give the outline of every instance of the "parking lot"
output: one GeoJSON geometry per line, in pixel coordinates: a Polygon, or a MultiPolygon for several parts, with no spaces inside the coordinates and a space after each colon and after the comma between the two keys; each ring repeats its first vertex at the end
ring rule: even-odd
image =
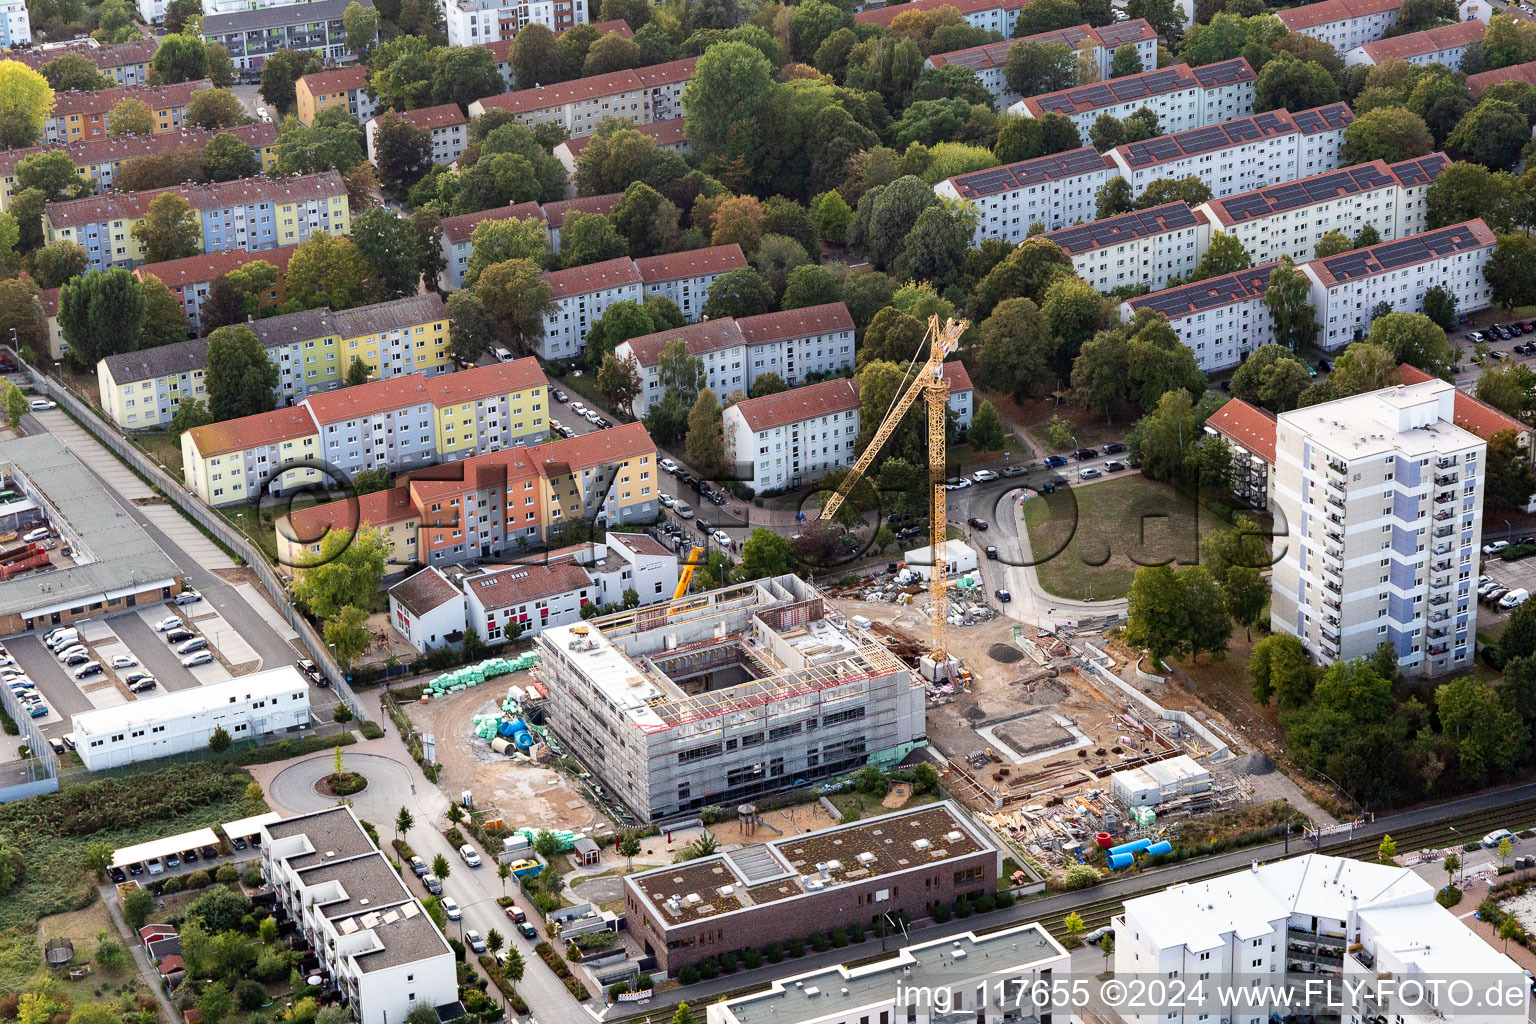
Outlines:
{"type": "MultiPolygon", "coordinates": [[[[1536,558],[1527,558],[1515,561],[1505,562],[1496,555],[1484,557],[1483,573],[1511,590],[1524,589],[1530,593],[1536,593],[1536,558]]],[[[1486,603],[1481,603],[1479,611],[1480,618],[1486,621],[1501,621],[1509,615],[1510,611],[1501,611],[1496,607],[1491,607],[1486,603]]]]}

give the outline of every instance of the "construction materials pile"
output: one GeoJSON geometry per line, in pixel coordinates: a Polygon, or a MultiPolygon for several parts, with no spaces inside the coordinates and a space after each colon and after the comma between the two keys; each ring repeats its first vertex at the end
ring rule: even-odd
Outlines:
{"type": "Polygon", "coordinates": [[[515,672],[527,670],[538,663],[539,655],[527,651],[514,659],[492,658],[473,666],[468,666],[445,673],[429,682],[423,694],[424,698],[440,698],[478,685],[490,679],[515,672]]]}

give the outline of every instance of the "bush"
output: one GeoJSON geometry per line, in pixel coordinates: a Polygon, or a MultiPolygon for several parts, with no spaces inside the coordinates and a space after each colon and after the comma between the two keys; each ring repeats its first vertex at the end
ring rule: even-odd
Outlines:
{"type": "Polygon", "coordinates": [[[946,923],[951,917],[951,908],[942,904],[933,906],[932,917],[935,923],[940,924],[946,923]]]}
{"type": "Polygon", "coordinates": [[[253,866],[246,869],[240,877],[243,884],[249,888],[260,888],[264,883],[264,879],[261,868],[253,866]]]}
{"type": "Polygon", "coordinates": [[[1516,544],[1506,547],[1499,552],[1499,557],[1504,561],[1508,562],[1523,559],[1536,554],[1536,544],[1516,544]]]}
{"type": "Polygon", "coordinates": [[[1012,907],[1016,902],[1016,898],[1013,892],[1009,891],[999,891],[994,898],[997,908],[1002,909],[1006,909],[1012,907]]]}
{"type": "Polygon", "coordinates": [[[206,888],[211,884],[212,880],[206,870],[197,870],[185,876],[184,887],[188,890],[194,890],[206,888]]]}
{"type": "Polygon", "coordinates": [[[333,721],[337,723],[345,723],[352,720],[354,716],[350,708],[344,703],[339,703],[335,708],[333,712],[333,721]]]}
{"type": "Polygon", "coordinates": [[[466,953],[466,949],[462,942],[450,936],[447,940],[453,953],[455,960],[462,963],[465,959],[466,953]]]}
{"type": "Polygon", "coordinates": [[[465,837],[458,827],[450,827],[444,834],[448,842],[457,849],[465,844],[465,837]]]}
{"type": "Polygon", "coordinates": [[[790,957],[796,958],[803,957],[805,953],[805,944],[803,940],[796,938],[788,941],[785,946],[787,953],[790,957]]]}
{"type": "Polygon", "coordinates": [[[243,979],[236,987],[236,997],[240,1008],[248,1011],[259,1009],[266,1001],[266,993],[260,983],[251,979],[243,979]]]}
{"type": "Polygon", "coordinates": [[[1498,868],[1496,873],[1500,876],[1513,873],[1515,869],[1509,865],[1503,865],[1498,868]]]}
{"type": "Polygon", "coordinates": [[[718,976],[720,972],[719,966],[714,958],[710,958],[703,961],[698,965],[700,976],[705,980],[711,980],[718,976]]]}
{"type": "Polygon", "coordinates": [[[954,915],[962,920],[972,915],[973,909],[971,902],[966,898],[956,899],[954,906],[954,915]]]}
{"type": "Polygon", "coordinates": [[[165,880],[161,889],[161,893],[166,895],[177,893],[182,891],[184,887],[183,879],[179,875],[165,880]]]}
{"type": "Polygon", "coordinates": [[[1475,852],[1481,848],[1479,842],[1470,842],[1463,844],[1462,849],[1466,852],[1475,852]]]}
{"type": "Polygon", "coordinates": [[[986,913],[995,909],[996,903],[995,897],[991,894],[984,893],[974,899],[973,904],[974,910],[978,913],[986,913]]]}
{"type": "Polygon", "coordinates": [[[816,952],[823,952],[830,948],[831,943],[828,937],[825,933],[817,932],[811,936],[810,941],[813,948],[816,952]]]}
{"type": "Polygon", "coordinates": [[[1463,891],[1454,886],[1448,886],[1439,891],[1436,896],[1436,901],[1443,907],[1449,909],[1459,904],[1463,897],[1463,891]]]}
{"type": "Polygon", "coordinates": [[[763,954],[767,961],[772,964],[780,963],[784,957],[784,952],[783,948],[778,942],[768,944],[763,954]]]}
{"type": "Polygon", "coordinates": [[[692,965],[685,965],[678,970],[677,975],[678,982],[682,985],[690,985],[696,983],[699,979],[699,969],[692,965]]]}
{"type": "Polygon", "coordinates": [[[239,880],[240,876],[239,870],[232,864],[227,863],[218,867],[215,876],[216,880],[220,883],[226,884],[235,882],[239,880]]]}
{"type": "Polygon", "coordinates": [[[830,940],[833,947],[838,948],[842,948],[848,944],[848,935],[845,930],[839,928],[832,931],[830,935],[830,940]]]}
{"type": "Polygon", "coordinates": [[[1099,871],[1090,865],[1078,864],[1068,869],[1065,876],[1066,887],[1073,890],[1086,888],[1096,884],[1101,878],[1099,871]]]}
{"type": "Polygon", "coordinates": [[[720,954],[719,959],[720,967],[722,972],[728,974],[733,973],[737,970],[738,964],[738,955],[733,951],[720,954]]]}
{"type": "Polygon", "coordinates": [[[858,944],[863,942],[865,938],[865,931],[863,925],[857,921],[848,926],[848,937],[850,942],[854,944],[858,944]]]}
{"type": "Polygon", "coordinates": [[[361,723],[360,728],[362,735],[365,740],[373,740],[381,738],[384,734],[383,728],[377,723],[370,720],[366,720],[361,723]]]}
{"type": "Polygon", "coordinates": [[[763,964],[763,952],[755,948],[745,950],[742,959],[744,968],[750,970],[756,969],[763,964]]]}

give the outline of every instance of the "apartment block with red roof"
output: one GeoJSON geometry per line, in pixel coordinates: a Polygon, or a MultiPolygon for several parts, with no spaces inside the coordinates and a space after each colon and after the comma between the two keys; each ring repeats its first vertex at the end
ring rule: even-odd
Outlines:
{"type": "Polygon", "coordinates": [[[508,110],[524,125],[557,124],[565,128],[571,137],[590,135],[602,120],[619,117],[638,125],[670,120],[682,116],[680,97],[697,63],[697,58],[686,58],[661,64],[531,88],[481,99],[469,104],[469,117],[475,117],[491,109],[508,110]]]}
{"type": "Polygon", "coordinates": [[[302,76],[296,83],[297,108],[296,113],[300,123],[310,127],[318,114],[327,109],[345,109],[354,120],[365,125],[374,115],[377,105],[367,89],[368,68],[357,65],[352,67],[337,68],[302,76]]]}
{"type": "Polygon", "coordinates": [[[615,259],[543,274],[543,279],[550,285],[553,310],[544,317],[538,354],[548,360],[573,358],[584,351],[586,334],[593,322],[600,318],[609,306],[618,301],[641,301],[643,297],[641,276],[633,260],[623,257],[615,259]]]}
{"type": "MultiPolygon", "coordinates": [[[[456,102],[393,114],[416,129],[427,134],[431,140],[433,164],[448,165],[458,159],[467,144],[467,120],[456,102]]],[[[375,136],[385,114],[380,114],[369,119],[364,126],[369,161],[377,162],[375,136]]]]}
{"type": "Polygon", "coordinates": [[[1323,0],[1319,2],[1277,11],[1277,16],[1289,31],[1304,34],[1330,44],[1340,54],[1381,38],[1397,24],[1402,0],[1323,0]]]}
{"type": "Polygon", "coordinates": [[[1236,398],[1228,401],[1205,421],[1204,429],[1207,434],[1224,438],[1231,448],[1233,455],[1231,487],[1234,497],[1248,506],[1262,511],[1270,509],[1274,495],[1276,416],[1267,410],[1236,398]]]}
{"type": "Polygon", "coordinates": [[[708,288],[720,275],[749,266],[739,244],[723,245],[642,258],[635,261],[645,296],[665,296],[675,303],[690,323],[702,317],[708,288]]]}
{"type": "Polygon", "coordinates": [[[472,236],[475,226],[484,221],[501,221],[514,219],[544,221],[545,217],[543,209],[537,202],[525,202],[446,218],[441,221],[440,247],[446,267],[438,279],[442,286],[451,289],[462,288],[472,248],[472,236]]]}
{"type": "Polygon", "coordinates": [[[1383,301],[1399,312],[1422,312],[1425,291],[1436,285],[1449,291],[1461,313],[1487,309],[1492,303],[1491,289],[1483,273],[1495,245],[1495,235],[1480,218],[1401,239],[1302,264],[1299,269],[1311,282],[1311,298],[1320,328],[1316,345],[1332,352],[1363,338],[1369,329],[1372,308],[1383,301]]]}
{"type": "Polygon", "coordinates": [[[171,132],[181,128],[187,104],[195,93],[213,87],[209,80],[203,79],[163,86],[129,86],[91,91],[64,91],[56,94],[54,109],[44,121],[44,139],[49,142],[65,143],[108,136],[108,115],[124,99],[138,99],[147,103],[154,114],[153,134],[171,132]]]}
{"type": "Polygon", "coordinates": [[[561,244],[561,232],[568,217],[576,213],[595,213],[610,214],[624,193],[612,193],[603,195],[573,198],[544,204],[542,208],[545,221],[549,232],[552,251],[559,252],[561,244]]]}
{"type": "Polygon", "coordinates": [[[139,280],[150,274],[160,279],[177,298],[194,331],[202,332],[201,308],[214,279],[256,261],[266,262],[277,271],[277,280],[273,290],[261,297],[260,306],[267,307],[281,303],[283,296],[283,285],[289,261],[297,246],[289,245],[253,253],[244,249],[231,249],[152,264],[140,264],[131,271],[139,280]]]}
{"type": "Polygon", "coordinates": [[[264,493],[283,494],[300,485],[349,476],[369,468],[403,471],[526,444],[548,435],[548,386],[537,360],[528,358],[431,377],[416,373],[310,395],[285,411],[278,430],[269,422],[276,413],[239,418],[184,432],[181,439],[186,486],[206,502],[216,505],[251,500],[264,493]],[[316,467],[276,474],[290,462],[314,459],[316,467]]]}
{"type": "Polygon", "coordinates": [[[1005,40],[1014,38],[1018,15],[1029,0],[912,0],[912,2],[859,11],[853,16],[857,23],[880,25],[889,28],[897,17],[909,11],[933,12],[943,7],[954,7],[967,23],[975,27],[1000,32],[1005,40]]]}
{"type": "Polygon", "coordinates": [[[734,393],[749,394],[757,379],[765,373],[774,373],[794,388],[811,377],[852,370],[854,363],[854,325],[845,305],[840,302],[737,319],[724,317],[624,341],[614,350],[617,359],[633,358],[639,368],[642,387],[630,406],[638,419],[663,397],[659,376],[659,357],[668,344],[681,339],[690,355],[698,356],[704,363],[706,384],[723,399],[734,393]]]}
{"type": "Polygon", "coordinates": [[[442,566],[489,558],[508,558],[545,546],[551,529],[566,521],[586,519],[614,525],[651,520],[658,512],[657,448],[642,425],[635,423],[530,447],[506,447],[451,464],[419,469],[398,481],[389,499],[375,499],[376,507],[360,510],[356,501],[340,500],[298,511],[279,521],[276,532],[280,558],[288,565],[319,550],[326,530],[351,531],[363,520],[380,527],[387,520],[393,548],[392,565],[420,564],[442,566]]]}
{"type": "Polygon", "coordinates": [[[1451,69],[1459,68],[1469,46],[1481,42],[1487,31],[1487,25],[1483,20],[1473,19],[1366,43],[1343,54],[1346,66],[1363,65],[1378,66],[1392,60],[1401,60],[1420,67],[1437,62],[1451,69]]]}
{"type": "Polygon", "coordinates": [[[35,70],[65,54],[77,54],[92,62],[102,73],[111,76],[117,86],[147,85],[150,66],[158,42],[150,37],[117,44],[103,45],[92,39],[50,44],[28,49],[11,49],[0,52],[0,60],[16,60],[35,70]]]}
{"type": "Polygon", "coordinates": [[[984,87],[1005,107],[1022,97],[1008,88],[1005,73],[1006,58],[1012,47],[1021,43],[1051,44],[1063,43],[1077,53],[1086,52],[1097,67],[1100,81],[1109,79],[1113,56],[1120,46],[1129,45],[1135,48],[1144,71],[1156,68],[1157,34],[1146,21],[1138,18],[1097,28],[1086,24],[930,56],[925,65],[934,69],[952,65],[970,69],[984,87]]]}
{"type": "MultiPolygon", "coordinates": [[[[685,155],[691,152],[691,146],[684,134],[684,118],[678,118],[638,125],[637,130],[642,134],[654,140],[659,148],[685,155]]],[[[582,152],[591,140],[591,136],[579,136],[563,141],[555,146],[551,153],[562,163],[568,174],[574,175],[582,152]]]]}

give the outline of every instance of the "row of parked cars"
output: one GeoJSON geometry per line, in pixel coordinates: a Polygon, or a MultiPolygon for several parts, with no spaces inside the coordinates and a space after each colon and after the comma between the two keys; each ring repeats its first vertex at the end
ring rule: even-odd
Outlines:
{"type": "Polygon", "coordinates": [[[1469,340],[1475,343],[1482,343],[1503,340],[1507,340],[1536,331],[1536,322],[1517,322],[1507,325],[1497,323],[1489,325],[1486,329],[1470,332],[1467,336],[1469,340]]]}
{"type": "MultiPolygon", "coordinates": [[[[36,691],[35,684],[20,668],[3,644],[0,644],[0,676],[23,712],[31,718],[40,718],[46,716],[49,710],[41,695],[36,691]]],[[[61,744],[55,747],[57,753],[62,753],[61,744]]]]}
{"type": "Polygon", "coordinates": [[[184,667],[191,668],[212,663],[214,654],[208,649],[207,639],[188,627],[179,616],[170,615],[155,623],[154,629],[163,634],[166,642],[172,646],[184,667]]]}
{"type": "Polygon", "coordinates": [[[1526,588],[1510,588],[1501,584],[1489,576],[1484,575],[1479,578],[1478,596],[1480,601],[1490,607],[1496,607],[1501,610],[1511,610],[1523,604],[1530,596],[1526,588]]]}

